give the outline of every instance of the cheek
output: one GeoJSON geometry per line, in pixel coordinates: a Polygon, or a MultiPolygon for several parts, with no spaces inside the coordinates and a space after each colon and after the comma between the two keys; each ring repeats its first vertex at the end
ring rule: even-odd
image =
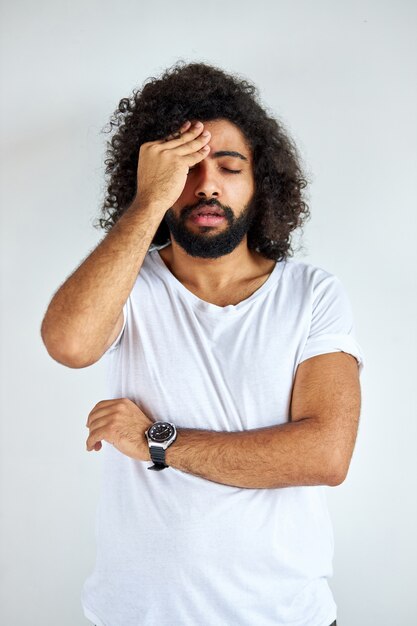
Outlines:
{"type": "Polygon", "coordinates": [[[237,188],[241,194],[246,196],[247,198],[251,198],[253,195],[255,191],[255,184],[253,180],[245,178],[244,180],[242,179],[241,183],[237,187],[237,188]]]}

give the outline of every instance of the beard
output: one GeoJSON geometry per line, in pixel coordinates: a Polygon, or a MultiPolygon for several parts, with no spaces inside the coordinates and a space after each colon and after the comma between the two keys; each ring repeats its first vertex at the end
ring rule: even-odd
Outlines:
{"type": "Polygon", "coordinates": [[[171,207],[165,214],[164,220],[172,236],[178,245],[182,247],[189,256],[204,258],[219,258],[232,252],[242,241],[252,224],[256,213],[253,199],[246,205],[241,215],[237,219],[230,207],[222,205],[216,200],[201,200],[198,205],[184,207],[179,218],[175,214],[171,207]],[[219,227],[194,225],[192,231],[186,223],[190,214],[196,207],[203,205],[217,206],[223,210],[227,226],[223,222],[219,227]]]}

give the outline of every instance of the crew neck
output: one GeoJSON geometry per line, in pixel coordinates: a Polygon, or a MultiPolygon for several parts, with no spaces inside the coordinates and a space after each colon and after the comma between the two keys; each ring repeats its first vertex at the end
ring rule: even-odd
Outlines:
{"type": "Polygon", "coordinates": [[[190,304],[200,310],[212,315],[228,315],[238,313],[248,308],[257,300],[273,288],[280,279],[286,261],[277,261],[272,271],[265,282],[247,298],[236,304],[227,305],[223,307],[206,301],[200,298],[183,285],[174,275],[167,266],[159,253],[159,248],[152,248],[148,253],[154,268],[161,277],[168,281],[173,288],[185,297],[190,304]]]}

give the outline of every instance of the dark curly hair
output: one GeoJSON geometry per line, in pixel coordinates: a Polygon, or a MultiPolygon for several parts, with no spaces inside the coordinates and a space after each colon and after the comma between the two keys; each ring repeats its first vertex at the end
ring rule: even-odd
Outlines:
{"type": "MultiPolygon", "coordinates": [[[[103,217],[98,220],[99,227],[109,231],[132,202],[137,192],[137,171],[139,148],[145,142],[161,139],[178,130],[185,121],[196,119],[206,121],[224,118],[239,127],[252,150],[255,186],[253,200],[257,216],[247,233],[248,248],[256,250],[265,257],[279,261],[293,255],[290,238],[290,233],[311,216],[302,192],[308,182],[301,168],[301,160],[296,147],[281,123],[267,113],[258,100],[256,86],[234,74],[227,74],[219,68],[202,62],[186,63],[180,60],[164,72],[160,78],[150,77],[141,90],[134,90],[131,97],[121,99],[104,132],[112,132],[114,126],[118,129],[107,144],[106,159],[107,192],[101,211],[103,217]]],[[[150,245],[160,246],[170,241],[170,232],[163,218],[150,245]]]]}

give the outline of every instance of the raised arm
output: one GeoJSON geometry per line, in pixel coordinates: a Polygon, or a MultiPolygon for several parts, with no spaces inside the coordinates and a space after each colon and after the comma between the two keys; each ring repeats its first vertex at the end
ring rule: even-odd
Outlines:
{"type": "Polygon", "coordinates": [[[180,128],[183,132],[178,138],[148,142],[141,145],[138,159],[137,186],[139,191],[130,207],[125,211],[107,235],[56,292],[49,305],[41,325],[41,336],[49,354],[57,361],[70,367],[79,368],[88,366],[99,360],[120,331],[123,321],[122,309],[130,293],[156,231],[167,209],[175,203],[184,188],[189,168],[207,156],[209,149],[204,149],[211,136],[202,136],[203,126],[192,126],[187,122],[180,128]]]}

